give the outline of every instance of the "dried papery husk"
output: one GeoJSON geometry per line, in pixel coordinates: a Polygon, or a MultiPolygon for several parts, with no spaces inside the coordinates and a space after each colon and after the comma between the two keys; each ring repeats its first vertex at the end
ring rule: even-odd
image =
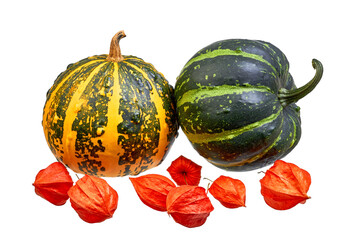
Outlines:
{"type": "Polygon", "coordinates": [[[178,187],[171,189],[168,194],[166,202],[167,210],[168,214],[178,223],[186,227],[191,228],[198,227],[202,225],[206,222],[207,218],[214,209],[214,208],[203,187],[186,185],[183,185],[178,187]]]}
{"type": "Polygon", "coordinates": [[[118,200],[118,195],[116,191],[103,179],[98,177],[86,175],[79,179],[74,186],[70,189],[68,193],[70,198],[71,205],[78,214],[80,218],[86,222],[91,223],[96,223],[101,222],[112,217],[114,213],[117,208],[118,200]]]}
{"type": "Polygon", "coordinates": [[[148,174],[146,175],[134,178],[128,178],[130,179],[137,194],[142,202],[146,205],[155,210],[160,211],[166,211],[166,200],[168,192],[173,188],[177,187],[170,179],[164,176],[156,174],[148,174]]]}
{"type": "Polygon", "coordinates": [[[307,193],[311,184],[311,177],[309,173],[305,170],[300,168],[294,164],[285,162],[281,160],[277,160],[271,168],[265,172],[265,176],[260,180],[261,188],[261,192],[267,205],[275,209],[280,210],[286,210],[292,208],[300,203],[304,203],[310,198],[307,193]]]}
{"type": "Polygon", "coordinates": [[[67,169],[62,163],[58,162],[53,162],[55,163],[50,164],[47,168],[40,170],[36,176],[33,186],[35,187],[35,193],[41,197],[45,199],[51,203],[58,206],[64,205],[69,198],[67,193],[69,189],[73,186],[73,181],[67,169]]]}
{"type": "Polygon", "coordinates": [[[240,180],[225,176],[222,175],[214,181],[211,185],[209,189],[209,191],[213,197],[219,201],[222,205],[228,208],[234,208],[245,207],[246,195],[246,189],[244,183],[240,180]]]}

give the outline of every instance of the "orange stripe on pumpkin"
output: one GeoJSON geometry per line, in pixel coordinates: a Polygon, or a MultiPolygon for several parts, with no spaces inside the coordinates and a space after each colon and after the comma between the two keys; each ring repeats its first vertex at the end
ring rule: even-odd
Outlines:
{"type": "MultiPolygon", "coordinates": [[[[119,135],[122,133],[118,133],[118,125],[124,120],[119,112],[120,107],[121,91],[120,82],[122,81],[121,76],[119,73],[119,68],[117,63],[111,63],[113,68],[113,72],[111,75],[113,78],[113,85],[111,90],[112,94],[110,97],[110,101],[108,102],[107,123],[103,130],[103,134],[98,138],[94,138],[94,142],[97,142],[97,140],[101,140],[102,144],[106,150],[103,152],[98,152],[99,157],[97,158],[102,160],[101,164],[106,170],[107,176],[117,176],[120,170],[118,164],[119,156],[123,155],[125,151],[122,147],[120,142],[118,144],[119,135]]],[[[129,136],[124,135],[125,139],[129,136]]]]}

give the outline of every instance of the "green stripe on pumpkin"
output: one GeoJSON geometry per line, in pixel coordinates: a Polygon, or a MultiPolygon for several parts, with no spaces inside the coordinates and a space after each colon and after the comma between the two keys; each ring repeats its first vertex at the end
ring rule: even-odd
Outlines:
{"type": "MultiPolygon", "coordinates": [[[[100,175],[102,174],[98,171],[104,171],[106,170],[97,159],[107,150],[107,148],[112,141],[117,141],[117,134],[112,134],[116,131],[117,125],[112,123],[115,117],[111,118],[108,117],[109,112],[108,110],[113,111],[107,107],[115,105],[117,109],[118,104],[112,104],[112,100],[121,94],[117,92],[117,86],[119,81],[114,80],[112,76],[116,76],[115,68],[113,63],[107,62],[92,79],[86,87],[81,97],[86,99],[86,104],[82,104],[81,109],[76,115],[76,117],[72,125],[72,130],[77,132],[75,144],[75,155],[79,158],[86,159],[79,163],[79,169],[87,174],[100,175]]],[[[114,154],[115,162],[117,156],[114,154]]]]}
{"type": "Polygon", "coordinates": [[[245,132],[250,131],[263,125],[271,122],[275,120],[281,114],[282,110],[281,108],[279,111],[265,118],[260,121],[253,123],[238,129],[229,130],[218,133],[211,133],[213,134],[206,133],[198,134],[186,133],[187,136],[189,140],[193,143],[203,143],[219,141],[231,139],[245,132]]]}
{"type": "Polygon", "coordinates": [[[77,132],[72,130],[73,123],[77,116],[77,112],[80,110],[83,104],[87,104],[87,100],[82,98],[84,92],[89,82],[93,80],[94,76],[96,76],[104,65],[109,63],[106,62],[99,65],[91,71],[90,75],[83,79],[71,97],[65,116],[63,127],[63,133],[62,142],[66,149],[63,149],[64,153],[64,158],[68,159],[75,155],[75,146],[70,144],[76,137],[77,132]]]}
{"type": "Polygon", "coordinates": [[[186,68],[192,64],[196,62],[204,60],[210,58],[214,58],[220,56],[232,55],[237,56],[241,56],[247,58],[255,59],[256,60],[264,63],[270,66],[276,74],[278,72],[273,65],[272,65],[261,56],[260,55],[248,53],[240,50],[222,49],[216,49],[218,50],[209,51],[194,58],[187,62],[183,69],[183,73],[186,68]]]}
{"type": "Polygon", "coordinates": [[[190,91],[185,92],[177,102],[177,107],[180,108],[183,104],[188,103],[196,104],[199,100],[204,99],[209,97],[213,97],[225,95],[230,94],[241,94],[245,92],[250,92],[254,91],[263,92],[270,92],[271,94],[271,89],[265,86],[254,86],[247,84],[246,84],[239,86],[225,85],[210,87],[206,86],[202,86],[198,89],[188,90],[190,91]]]}

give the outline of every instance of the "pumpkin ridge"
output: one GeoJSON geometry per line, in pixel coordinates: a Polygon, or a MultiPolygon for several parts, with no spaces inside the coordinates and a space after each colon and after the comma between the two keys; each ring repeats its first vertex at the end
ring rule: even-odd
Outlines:
{"type": "Polygon", "coordinates": [[[153,150],[155,155],[154,158],[160,160],[161,160],[164,155],[166,150],[166,146],[168,143],[167,137],[169,133],[169,127],[165,120],[167,116],[166,115],[165,109],[163,107],[163,101],[154,83],[150,78],[147,73],[140,68],[128,62],[125,62],[126,65],[134,69],[140,73],[148,82],[151,85],[152,91],[150,95],[151,99],[155,106],[156,110],[156,118],[158,119],[159,123],[159,138],[157,148],[153,150]],[[151,94],[154,93],[156,94],[151,94]],[[164,129],[161,128],[163,127],[164,129]]]}
{"type": "MultiPolygon", "coordinates": [[[[275,149],[277,154],[285,154],[287,149],[291,149],[297,142],[296,129],[296,125],[295,121],[292,116],[289,114],[283,117],[287,117],[291,120],[293,129],[293,131],[290,131],[281,130],[278,136],[275,140],[269,147],[259,154],[258,154],[251,158],[241,162],[242,163],[230,165],[233,166],[234,167],[239,166],[243,166],[243,165],[252,163],[262,158],[266,155],[267,155],[270,150],[275,149]],[[292,137],[292,140],[289,146],[285,150],[283,147],[277,148],[277,146],[282,139],[282,134],[284,133],[288,133],[290,132],[289,137],[292,137]]],[[[284,124],[284,118],[281,125],[283,126],[284,124]]],[[[221,167],[228,167],[229,165],[225,166],[225,165],[221,167]]],[[[219,165],[218,163],[214,163],[214,164],[219,165]]]]}
{"type": "Polygon", "coordinates": [[[160,128],[159,123],[155,122],[154,105],[151,101],[150,96],[150,91],[145,86],[140,84],[143,80],[142,74],[140,77],[138,72],[127,64],[126,59],[119,63],[120,75],[122,75],[120,84],[122,89],[124,90],[120,104],[120,110],[124,120],[118,126],[118,131],[121,133],[119,137],[119,142],[121,142],[125,153],[119,156],[117,163],[120,167],[122,165],[125,167],[119,173],[119,175],[125,175],[127,174],[136,175],[145,170],[157,165],[157,163],[152,163],[153,151],[157,147],[156,140],[158,137],[154,130],[160,128]]]}

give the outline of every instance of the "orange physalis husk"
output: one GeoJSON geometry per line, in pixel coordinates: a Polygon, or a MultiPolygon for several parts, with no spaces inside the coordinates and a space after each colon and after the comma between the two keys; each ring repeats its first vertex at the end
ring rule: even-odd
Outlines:
{"type": "Polygon", "coordinates": [[[150,174],[142,176],[135,178],[129,178],[133,184],[134,188],[140,199],[144,204],[155,210],[162,211],[166,211],[166,198],[169,191],[176,186],[171,180],[164,176],[156,174],[150,174]]]}
{"type": "Polygon", "coordinates": [[[55,163],[50,164],[47,168],[40,170],[36,176],[35,181],[33,185],[35,188],[35,193],[41,197],[45,199],[51,203],[58,206],[65,204],[69,197],[67,193],[69,189],[73,186],[73,181],[66,168],[62,163],[58,162],[53,162],[55,163]]]}
{"type": "Polygon", "coordinates": [[[105,180],[98,177],[90,176],[86,175],[79,179],[74,186],[70,189],[68,193],[70,198],[71,205],[78,214],[80,218],[86,222],[91,223],[96,223],[101,222],[107,219],[112,217],[117,207],[118,199],[118,194],[105,180]]]}
{"type": "Polygon", "coordinates": [[[167,211],[170,216],[178,223],[186,227],[191,228],[198,227],[204,224],[207,218],[214,209],[203,187],[186,185],[183,185],[178,187],[171,189],[168,194],[166,201],[167,211]]]}
{"type": "Polygon", "coordinates": [[[246,189],[244,183],[240,180],[225,176],[221,176],[215,180],[211,185],[209,189],[208,189],[211,194],[216,199],[224,206],[228,208],[234,208],[243,207],[245,206],[246,196],[246,189]]]}
{"type": "Polygon", "coordinates": [[[267,205],[275,209],[280,210],[286,210],[291,208],[295,206],[299,203],[305,203],[306,200],[310,198],[307,194],[311,183],[311,178],[310,174],[306,171],[291,163],[287,163],[281,160],[277,160],[274,164],[270,169],[266,171],[265,176],[260,180],[261,186],[261,192],[267,205]]]}
{"type": "Polygon", "coordinates": [[[189,159],[183,156],[178,157],[175,161],[173,161],[170,166],[167,170],[171,176],[174,181],[179,185],[191,185],[196,186],[199,184],[201,177],[201,170],[202,166],[198,165],[189,159]]]}

